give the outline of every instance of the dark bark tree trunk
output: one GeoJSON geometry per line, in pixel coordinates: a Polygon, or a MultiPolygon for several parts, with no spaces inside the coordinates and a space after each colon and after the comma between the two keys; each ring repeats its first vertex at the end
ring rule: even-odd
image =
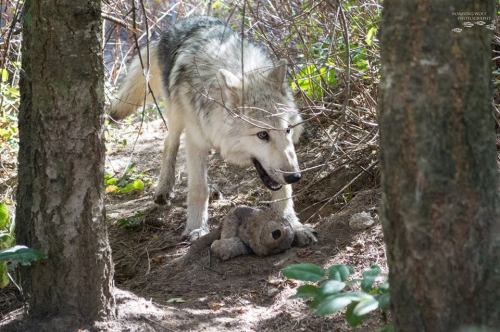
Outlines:
{"type": "Polygon", "coordinates": [[[19,154],[19,181],[17,197],[16,230],[17,242],[40,250],[48,254],[48,259],[21,271],[22,283],[28,296],[30,317],[35,320],[54,318],[56,330],[70,330],[69,326],[89,323],[112,314],[114,307],[111,254],[104,217],[102,181],[104,164],[103,125],[104,112],[103,67],[101,52],[101,37],[100,0],[77,1],[71,0],[26,0],[23,27],[23,49],[21,89],[21,104],[19,116],[20,149],[19,154]]]}
{"type": "Polygon", "coordinates": [[[392,311],[397,331],[453,331],[465,325],[500,327],[500,230],[497,210],[497,172],[494,121],[491,108],[492,94],[491,30],[477,21],[482,20],[488,24],[495,19],[495,1],[418,0],[385,0],[384,7],[381,40],[382,80],[380,86],[379,110],[383,198],[382,203],[382,217],[390,271],[392,311]],[[463,19],[465,12],[476,13],[474,18],[463,19]],[[468,28],[461,24],[469,20],[475,25],[468,28]]]}

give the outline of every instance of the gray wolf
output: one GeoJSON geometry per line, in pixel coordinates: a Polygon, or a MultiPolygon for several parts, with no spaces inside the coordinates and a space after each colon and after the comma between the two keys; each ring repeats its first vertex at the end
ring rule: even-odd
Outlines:
{"type": "Polygon", "coordinates": [[[175,165],[181,133],[185,132],[188,177],[187,222],[183,235],[188,236],[193,240],[207,233],[209,189],[207,183],[207,160],[210,149],[215,148],[226,162],[241,166],[248,166],[253,164],[264,185],[271,190],[273,202],[271,207],[290,222],[295,232],[297,245],[305,245],[316,240],[310,227],[300,223],[294,210],[291,183],[297,182],[301,177],[294,146],[302,131],[301,121],[286,81],[286,60],[273,61],[267,52],[239,36],[220,20],[208,17],[192,17],[179,22],[161,36],[160,41],[141,52],[145,71],[144,75],[139,57],[132,62],[127,77],[110,109],[110,116],[121,120],[142,105],[145,97],[152,98],[151,94],[146,95],[145,87],[148,83],[154,96],[165,101],[166,115],[168,122],[168,134],[165,139],[159,180],[154,197],[156,203],[164,205],[169,198],[175,179],[175,165]]]}

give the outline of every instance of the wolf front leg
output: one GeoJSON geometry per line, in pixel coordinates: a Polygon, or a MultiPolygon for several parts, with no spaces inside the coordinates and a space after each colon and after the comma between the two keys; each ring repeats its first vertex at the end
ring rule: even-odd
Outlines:
{"type": "Polygon", "coordinates": [[[271,208],[290,222],[290,224],[295,234],[294,245],[301,246],[305,246],[317,241],[314,229],[309,225],[305,224],[305,225],[300,222],[295,212],[292,197],[292,185],[284,185],[279,191],[272,191],[272,199],[271,208]]]}
{"type": "Polygon", "coordinates": [[[188,187],[187,210],[187,223],[183,235],[188,236],[191,241],[195,240],[208,233],[208,212],[209,190],[207,182],[208,155],[209,149],[195,140],[191,133],[187,130],[186,135],[187,169],[188,173],[188,187]]]}

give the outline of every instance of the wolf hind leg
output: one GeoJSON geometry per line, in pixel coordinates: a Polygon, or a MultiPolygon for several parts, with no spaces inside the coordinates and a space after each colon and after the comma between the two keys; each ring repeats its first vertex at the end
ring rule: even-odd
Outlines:
{"type": "Polygon", "coordinates": [[[293,204],[292,195],[292,185],[284,185],[280,190],[272,192],[272,200],[277,202],[271,203],[271,208],[287,220],[288,220],[295,234],[293,245],[300,246],[305,246],[315,242],[317,242],[315,230],[310,225],[301,223],[296,215],[293,204]]]}
{"type": "Polygon", "coordinates": [[[163,149],[161,165],[160,176],[154,196],[154,202],[161,205],[166,204],[169,199],[173,197],[172,190],[175,183],[175,173],[176,159],[180,143],[180,137],[184,128],[184,125],[180,117],[174,116],[174,112],[179,113],[178,110],[174,110],[174,108],[179,108],[173,102],[167,101],[166,105],[167,109],[168,127],[168,133],[164,141],[164,149],[163,149]]]}

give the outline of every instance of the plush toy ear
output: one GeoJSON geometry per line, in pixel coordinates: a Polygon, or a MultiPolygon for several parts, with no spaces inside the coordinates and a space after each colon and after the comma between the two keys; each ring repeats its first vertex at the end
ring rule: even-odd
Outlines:
{"type": "Polygon", "coordinates": [[[217,77],[218,83],[221,89],[223,101],[226,104],[233,106],[240,103],[241,97],[241,85],[242,87],[241,79],[229,71],[224,69],[220,69],[217,73],[217,77]]]}
{"type": "Polygon", "coordinates": [[[280,59],[271,71],[269,72],[268,79],[274,83],[277,87],[282,88],[285,82],[287,67],[287,60],[285,59],[280,59]]]}

